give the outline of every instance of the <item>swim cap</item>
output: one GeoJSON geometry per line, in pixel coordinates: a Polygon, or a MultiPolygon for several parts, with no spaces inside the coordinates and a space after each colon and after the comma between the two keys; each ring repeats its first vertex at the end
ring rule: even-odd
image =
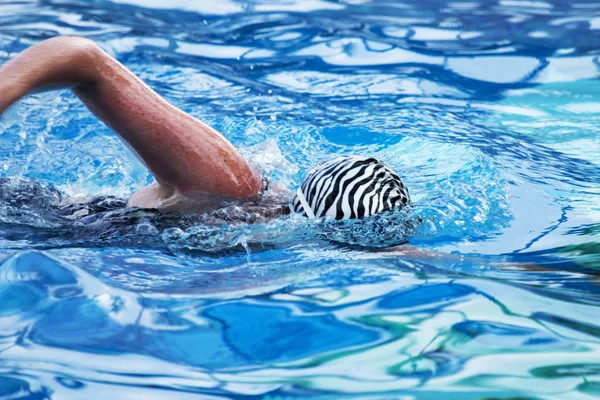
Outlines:
{"type": "Polygon", "coordinates": [[[408,190],[398,175],[380,161],[376,159],[357,156],[344,156],[321,164],[311,170],[300,187],[297,191],[292,203],[293,212],[302,213],[311,218],[328,216],[338,220],[360,218],[408,205],[410,201],[408,190]]]}

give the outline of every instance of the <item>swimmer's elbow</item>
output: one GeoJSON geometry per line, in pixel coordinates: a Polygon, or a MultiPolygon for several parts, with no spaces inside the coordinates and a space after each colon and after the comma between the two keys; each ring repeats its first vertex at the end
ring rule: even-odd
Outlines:
{"type": "Polygon", "coordinates": [[[58,36],[47,40],[39,45],[43,44],[49,47],[57,49],[68,50],[72,56],[77,56],[87,58],[92,58],[97,56],[102,50],[93,40],[79,36],[58,36]]]}
{"type": "Polygon", "coordinates": [[[99,77],[98,72],[103,59],[108,56],[93,40],[84,37],[76,36],[59,36],[40,43],[42,55],[46,55],[48,60],[53,64],[53,69],[59,73],[65,74],[57,77],[58,81],[67,81],[72,79],[74,84],[78,86],[97,83],[99,77]]]}
{"type": "Polygon", "coordinates": [[[74,36],[69,36],[67,37],[63,37],[65,46],[69,46],[72,50],[72,54],[76,61],[83,70],[84,72],[84,77],[87,82],[79,82],[82,83],[95,83],[98,77],[97,75],[98,67],[103,59],[107,55],[98,44],[91,40],[86,38],[74,36]]]}
{"type": "Polygon", "coordinates": [[[98,73],[96,68],[101,57],[102,51],[92,40],[81,37],[67,36],[61,36],[46,40],[31,47],[14,57],[0,67],[0,114],[12,104],[29,93],[79,85],[89,85],[97,82],[98,73]]]}

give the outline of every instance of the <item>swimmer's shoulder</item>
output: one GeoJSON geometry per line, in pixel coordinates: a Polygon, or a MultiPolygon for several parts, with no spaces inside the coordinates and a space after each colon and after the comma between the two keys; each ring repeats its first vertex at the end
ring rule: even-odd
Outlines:
{"type": "Polygon", "coordinates": [[[290,213],[286,210],[292,192],[281,182],[265,180],[263,190],[256,196],[250,199],[233,201],[204,192],[200,191],[181,193],[176,190],[168,190],[156,182],[133,193],[127,203],[127,207],[147,209],[156,209],[166,212],[175,212],[186,214],[210,213],[234,206],[250,213],[257,213],[269,217],[290,213]]]}
{"type": "Polygon", "coordinates": [[[159,208],[161,202],[173,195],[173,193],[169,193],[160,185],[156,183],[153,183],[134,192],[130,197],[127,203],[127,207],[140,208],[159,208]]]}

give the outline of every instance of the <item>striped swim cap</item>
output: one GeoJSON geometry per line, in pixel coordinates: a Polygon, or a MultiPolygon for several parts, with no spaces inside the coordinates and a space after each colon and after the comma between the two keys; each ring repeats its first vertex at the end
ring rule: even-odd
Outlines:
{"type": "Polygon", "coordinates": [[[311,170],[298,190],[292,202],[292,208],[295,213],[302,213],[310,218],[331,217],[337,220],[361,218],[370,216],[374,214],[404,207],[410,203],[408,190],[398,175],[380,161],[376,159],[357,156],[344,156],[321,164],[311,170]]]}

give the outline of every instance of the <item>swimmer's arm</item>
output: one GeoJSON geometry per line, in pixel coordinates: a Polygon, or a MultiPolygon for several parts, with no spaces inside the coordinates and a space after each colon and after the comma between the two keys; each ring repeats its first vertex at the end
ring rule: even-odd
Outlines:
{"type": "Polygon", "coordinates": [[[413,260],[425,261],[434,265],[439,262],[441,266],[445,268],[454,263],[459,263],[456,265],[463,265],[463,263],[468,263],[474,266],[483,267],[490,267],[496,269],[500,269],[513,270],[511,269],[538,271],[545,271],[550,272],[554,271],[532,263],[525,263],[506,261],[501,261],[457,254],[452,254],[428,250],[415,246],[406,244],[387,248],[373,250],[383,256],[394,257],[404,257],[413,260]]]}
{"type": "Polygon", "coordinates": [[[78,37],[56,37],[32,46],[0,67],[0,115],[12,104],[32,91],[70,87],[95,115],[113,129],[135,152],[151,171],[160,187],[153,190],[164,198],[187,193],[205,193],[235,199],[246,199],[259,193],[262,186],[261,179],[231,143],[217,131],[168,103],[124,66],[103,51],[91,40],[78,37]]]}
{"type": "Polygon", "coordinates": [[[398,256],[416,260],[423,260],[431,262],[438,260],[442,262],[458,262],[472,259],[465,256],[428,250],[408,244],[404,244],[397,246],[377,249],[373,251],[383,256],[394,257],[398,257],[398,256]]]}

